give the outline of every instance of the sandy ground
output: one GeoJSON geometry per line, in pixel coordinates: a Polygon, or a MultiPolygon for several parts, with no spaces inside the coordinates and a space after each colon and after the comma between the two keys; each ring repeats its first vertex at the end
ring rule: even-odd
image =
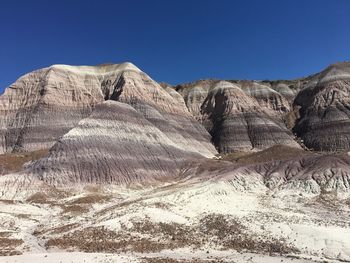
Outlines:
{"type": "Polygon", "coordinates": [[[29,262],[38,263],[110,263],[115,262],[120,263],[147,262],[147,259],[163,259],[165,263],[167,259],[189,262],[194,261],[207,262],[211,262],[220,260],[226,262],[244,263],[248,262],[253,263],[297,263],[320,262],[337,262],[335,261],[322,261],[310,258],[308,259],[300,259],[291,257],[289,258],[276,256],[274,257],[266,255],[260,255],[249,253],[240,254],[234,251],[218,252],[213,252],[208,255],[206,252],[195,252],[187,253],[181,250],[180,251],[171,253],[167,252],[148,254],[122,255],[98,253],[65,252],[61,253],[47,253],[29,254],[14,256],[0,257],[0,263],[27,263],[29,262]]]}
{"type": "MultiPolygon", "coordinates": [[[[350,262],[350,212],[349,199],[328,194],[318,196],[287,192],[276,194],[260,190],[248,191],[238,191],[229,182],[207,182],[203,183],[181,182],[143,189],[134,189],[117,187],[105,189],[87,188],[63,198],[53,199],[43,194],[29,200],[0,201],[0,242],[0,252],[5,256],[7,252],[24,253],[20,255],[0,257],[0,262],[147,262],[145,258],[173,258],[177,260],[190,260],[194,258],[206,261],[215,259],[230,262],[350,262]],[[199,223],[204,216],[219,215],[239,223],[237,227],[244,228],[243,238],[259,248],[257,244],[277,240],[287,248],[291,247],[294,250],[278,251],[271,254],[267,251],[250,251],[246,248],[240,249],[240,253],[232,249],[223,242],[227,234],[219,236],[214,232],[198,232],[199,223]],[[79,253],[88,249],[80,244],[91,237],[82,235],[86,229],[94,229],[104,227],[102,233],[92,237],[89,242],[94,244],[91,251],[100,253],[79,253]],[[113,241],[129,240],[120,253],[103,244],[110,244],[111,240],[104,236],[103,231],[110,231],[113,241]],[[162,245],[158,249],[148,248],[149,244],[162,245]],[[49,243],[56,238],[60,243],[49,243]],[[140,252],[140,239],[144,251],[140,252]],[[82,234],[81,239],[73,239],[82,234]],[[8,245],[4,243],[18,240],[8,245]]],[[[226,221],[213,226],[219,230],[223,227],[226,221]]],[[[233,238],[239,234],[228,232],[227,236],[233,238]]]]}

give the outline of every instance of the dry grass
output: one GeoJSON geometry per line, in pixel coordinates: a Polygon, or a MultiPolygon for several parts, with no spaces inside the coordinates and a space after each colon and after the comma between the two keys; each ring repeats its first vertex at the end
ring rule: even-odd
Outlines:
{"type": "Polygon", "coordinates": [[[223,160],[234,162],[240,164],[247,165],[251,164],[268,162],[278,160],[285,160],[297,158],[303,155],[307,155],[312,153],[303,150],[283,145],[276,145],[269,148],[259,152],[249,153],[231,153],[223,156],[223,160]]]}
{"type": "Polygon", "coordinates": [[[63,249],[75,248],[81,251],[88,252],[99,252],[114,253],[124,251],[133,251],[142,253],[149,252],[156,252],[165,249],[174,249],[180,247],[184,247],[190,244],[195,243],[192,239],[190,228],[176,224],[167,224],[163,223],[157,224],[149,222],[143,223],[134,223],[133,229],[129,233],[120,234],[102,227],[90,227],[83,230],[79,230],[66,234],[61,237],[48,240],[46,244],[47,248],[56,247],[63,249]],[[148,234],[157,238],[150,238],[140,237],[139,234],[148,234]],[[135,232],[139,235],[132,236],[131,232],[135,232]]]}
{"type": "Polygon", "coordinates": [[[193,238],[195,233],[193,229],[189,226],[184,225],[175,223],[162,223],[164,222],[156,223],[147,220],[142,222],[133,222],[133,226],[132,231],[137,233],[146,234],[158,239],[166,248],[171,249],[183,247],[190,245],[200,246],[200,242],[193,238]]]}
{"type": "Polygon", "coordinates": [[[11,236],[11,232],[0,232],[0,238],[7,238],[11,236]]]}
{"type": "Polygon", "coordinates": [[[89,195],[75,199],[71,202],[72,205],[83,204],[89,204],[100,203],[109,201],[112,197],[112,196],[107,195],[95,194],[91,194],[89,195]]]}
{"type": "Polygon", "coordinates": [[[0,157],[0,165],[3,169],[3,173],[16,172],[21,170],[24,164],[28,162],[37,160],[43,157],[48,153],[48,149],[43,149],[39,150],[30,152],[14,153],[1,154],[0,157]]]}
{"type": "Polygon", "coordinates": [[[59,205],[60,203],[60,199],[65,199],[70,194],[66,191],[61,190],[54,187],[50,187],[52,188],[45,189],[45,192],[37,192],[26,199],[27,202],[31,203],[42,204],[59,205]]]}
{"type": "MultiPolygon", "coordinates": [[[[41,236],[48,233],[51,234],[62,234],[70,231],[74,229],[75,228],[79,227],[80,225],[76,223],[72,223],[72,224],[63,225],[58,227],[47,229],[36,229],[33,233],[34,236],[41,236]]],[[[40,226],[43,227],[45,226],[40,226]]]]}
{"type": "Polygon", "coordinates": [[[85,206],[77,205],[62,205],[61,208],[62,208],[62,212],[60,213],[65,214],[70,213],[76,215],[85,213],[89,212],[89,208],[85,206]]]}
{"type": "Polygon", "coordinates": [[[15,204],[15,201],[14,200],[0,199],[0,203],[5,204],[15,204]]]}
{"type": "Polygon", "coordinates": [[[147,263],[222,263],[226,262],[222,260],[216,260],[218,259],[212,260],[207,260],[195,259],[187,260],[181,259],[163,258],[142,258],[142,262],[147,263]]]}
{"type": "Polygon", "coordinates": [[[15,239],[2,237],[0,239],[0,256],[5,256],[18,255],[22,253],[18,251],[17,252],[16,248],[24,243],[23,240],[19,239],[15,239]]]}
{"type": "MultiPolygon", "coordinates": [[[[140,222],[133,221],[133,227],[125,231],[117,232],[112,231],[103,227],[90,227],[72,232],[67,233],[62,236],[48,240],[46,244],[47,248],[56,247],[63,249],[75,249],[86,252],[98,252],[115,253],[129,251],[139,252],[143,253],[150,252],[157,252],[166,249],[173,249],[185,247],[193,247],[197,248],[205,246],[216,247],[241,251],[276,254],[284,254],[298,251],[295,248],[288,244],[285,240],[265,237],[254,236],[250,234],[247,228],[234,218],[221,215],[211,214],[203,217],[195,226],[190,226],[174,223],[157,223],[147,220],[140,222]]],[[[70,231],[76,226],[68,225],[57,229],[58,233],[61,231],[70,231]]]]}
{"type": "Polygon", "coordinates": [[[129,206],[133,204],[135,204],[142,200],[142,198],[138,198],[133,200],[127,201],[123,201],[112,206],[105,208],[101,210],[96,213],[96,216],[101,216],[106,214],[113,210],[129,206]]]}
{"type": "Polygon", "coordinates": [[[283,239],[267,238],[263,238],[256,236],[251,236],[244,225],[243,225],[234,218],[230,218],[220,214],[211,214],[201,218],[199,226],[199,236],[207,238],[206,242],[210,244],[211,242],[222,245],[223,248],[228,249],[233,249],[237,251],[247,251],[260,253],[279,254],[284,254],[298,251],[295,248],[288,244],[283,239]]]}
{"type": "Polygon", "coordinates": [[[34,194],[27,198],[26,201],[30,203],[42,204],[46,204],[51,203],[48,199],[48,198],[47,194],[40,192],[38,192],[34,194]]]}
{"type": "Polygon", "coordinates": [[[92,227],[82,230],[78,230],[72,233],[66,234],[59,238],[53,238],[47,241],[46,248],[57,247],[61,249],[66,249],[75,248],[81,251],[88,252],[101,252],[114,253],[129,250],[142,253],[146,252],[150,252],[159,251],[166,248],[163,245],[157,242],[138,237],[134,237],[130,235],[124,235],[118,234],[103,227],[97,227],[93,228],[92,227]]]}

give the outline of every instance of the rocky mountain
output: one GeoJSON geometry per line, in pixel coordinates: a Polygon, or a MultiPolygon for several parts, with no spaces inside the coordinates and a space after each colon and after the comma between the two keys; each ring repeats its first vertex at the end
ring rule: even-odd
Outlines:
{"type": "MultiPolygon", "coordinates": [[[[22,77],[9,87],[0,98],[0,125],[1,129],[0,136],[0,152],[3,153],[21,151],[31,151],[43,148],[49,148],[56,142],[59,137],[66,133],[75,126],[83,118],[88,116],[91,112],[94,106],[104,100],[103,95],[101,90],[95,88],[102,80],[96,76],[96,72],[103,69],[96,68],[88,75],[84,75],[73,67],[60,65],[56,65],[51,67],[35,71],[22,77]],[[74,74],[69,74],[69,72],[74,72],[74,74]]],[[[120,71],[117,66],[116,71],[120,71]]]]}
{"type": "Polygon", "coordinates": [[[1,130],[0,137],[1,145],[0,152],[30,151],[51,147],[57,140],[61,136],[77,125],[80,120],[90,115],[95,106],[106,100],[116,100],[132,104],[151,122],[156,124],[174,140],[186,147],[196,146],[199,152],[201,147],[207,148],[206,156],[216,152],[208,141],[209,136],[205,131],[191,116],[184,105],[175,100],[147,75],[130,63],[115,65],[103,65],[95,67],[56,65],[30,73],[22,77],[9,87],[0,98],[1,116],[0,122],[1,130]]]}
{"type": "Polygon", "coordinates": [[[349,63],[334,64],[319,74],[295,80],[262,81],[230,80],[202,80],[173,87],[167,84],[160,85],[135,66],[129,63],[93,66],[76,66],[56,65],[27,74],[10,86],[0,98],[0,256],[11,256],[4,261],[28,262],[32,261],[51,262],[65,257],[70,263],[74,252],[79,261],[85,261],[88,251],[91,261],[156,262],[304,262],[348,262],[350,258],[349,202],[350,196],[350,161],[347,126],[349,119],[348,111],[349,63]]]}
{"type": "MultiPolygon", "coordinates": [[[[330,66],[320,73],[314,74],[307,77],[294,80],[262,81],[253,81],[231,80],[226,81],[239,88],[255,103],[259,103],[259,112],[266,112],[266,115],[278,122],[285,129],[286,127],[294,133],[307,148],[319,151],[345,151],[349,149],[349,135],[346,129],[349,118],[348,109],[349,77],[350,62],[342,62],[330,66]]],[[[210,133],[213,127],[206,125],[208,113],[207,103],[212,91],[220,81],[218,80],[201,80],[191,83],[178,85],[174,88],[182,95],[189,110],[197,119],[205,125],[210,133]]],[[[239,148],[233,147],[224,150],[214,138],[214,143],[220,151],[226,152],[237,151],[239,148]]],[[[273,146],[275,142],[270,140],[262,148],[273,146]]],[[[239,139],[229,135],[231,142],[239,143],[239,139]]],[[[210,114],[215,115],[215,108],[213,107],[210,114]]],[[[255,148],[254,140],[251,140],[252,148],[255,148]]],[[[238,99],[235,104],[240,105],[238,99]]],[[[248,112],[255,112],[251,108],[248,112]]]]}
{"type": "Polygon", "coordinates": [[[289,131],[283,121],[283,116],[290,111],[291,104],[287,98],[266,84],[250,81],[241,81],[236,83],[225,81],[203,81],[195,84],[191,87],[185,86],[177,87],[178,92],[183,95],[190,112],[203,124],[212,136],[212,141],[220,153],[227,153],[235,151],[260,150],[270,147],[276,144],[284,144],[299,147],[299,145],[295,142],[293,134],[289,131]]]}
{"type": "MultiPolygon", "coordinates": [[[[40,160],[31,168],[31,172],[48,184],[62,186],[71,184],[100,183],[107,184],[112,183],[125,184],[133,182],[154,183],[154,179],[171,178],[177,176],[185,163],[192,159],[199,159],[206,155],[210,156],[210,151],[196,142],[198,145],[194,146],[190,144],[189,137],[183,139],[182,145],[179,137],[173,140],[166,131],[161,131],[166,127],[158,126],[146,119],[144,115],[131,106],[127,104],[111,100],[107,100],[96,107],[91,115],[79,122],[78,126],[69,131],[52,147],[48,156],[40,160]]],[[[148,119],[152,116],[160,118],[161,114],[152,115],[152,110],[147,111],[148,119]]]]}
{"type": "Polygon", "coordinates": [[[57,65],[28,74],[7,89],[1,99],[4,110],[2,117],[2,148],[3,152],[32,151],[53,146],[48,155],[29,170],[43,180],[51,184],[88,183],[126,183],[134,181],[146,181],[161,177],[171,177],[177,174],[186,159],[212,157],[217,153],[210,141],[210,136],[206,131],[189,113],[180,95],[173,90],[167,92],[148,76],[130,63],[117,65],[103,65],[95,67],[80,67],[57,65]]]}
{"type": "Polygon", "coordinates": [[[328,151],[349,150],[350,146],[350,135],[349,131],[350,125],[350,63],[346,62],[332,65],[314,77],[310,83],[301,90],[297,95],[294,102],[295,106],[299,108],[300,117],[293,130],[303,139],[306,146],[312,149],[319,150],[328,151]]]}
{"type": "MultiPolygon", "coordinates": [[[[221,153],[227,153],[235,151],[239,151],[260,150],[276,144],[283,144],[298,147],[300,146],[294,141],[292,133],[289,131],[275,113],[278,109],[270,109],[261,105],[265,105],[262,99],[260,102],[251,98],[253,97],[248,95],[238,86],[228,82],[221,81],[214,86],[209,92],[201,107],[201,112],[203,116],[202,122],[212,136],[212,141],[221,153]]],[[[262,93],[250,88],[249,93],[261,97],[262,93]]]]}
{"type": "Polygon", "coordinates": [[[347,194],[350,189],[350,156],[347,154],[313,153],[283,145],[277,145],[259,152],[251,153],[236,157],[226,156],[223,161],[214,161],[210,164],[198,162],[195,171],[189,171],[188,175],[193,176],[202,180],[213,179],[221,181],[229,181],[238,191],[255,191],[267,188],[277,193],[290,191],[307,194],[320,194],[325,192],[329,192],[343,194],[347,194]]]}

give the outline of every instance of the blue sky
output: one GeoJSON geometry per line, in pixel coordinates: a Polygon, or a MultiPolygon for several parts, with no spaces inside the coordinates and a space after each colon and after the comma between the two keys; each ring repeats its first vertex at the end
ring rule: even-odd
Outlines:
{"type": "Polygon", "coordinates": [[[130,61],[147,73],[157,81],[165,81],[174,84],[205,78],[238,79],[287,79],[299,77],[319,71],[330,64],[339,61],[350,60],[350,0],[248,0],[236,1],[178,0],[174,1],[158,0],[89,1],[69,0],[52,0],[48,1],[30,0],[2,0],[0,4],[0,91],[25,73],[54,64],[93,65],[101,63],[130,61]]]}

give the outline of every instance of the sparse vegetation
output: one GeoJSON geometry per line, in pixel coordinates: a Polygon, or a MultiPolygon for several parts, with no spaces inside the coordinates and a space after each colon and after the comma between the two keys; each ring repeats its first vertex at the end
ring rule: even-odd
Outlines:
{"type": "Polygon", "coordinates": [[[2,174],[5,174],[11,172],[15,172],[20,171],[25,163],[35,161],[43,157],[48,153],[48,149],[43,149],[39,150],[30,152],[12,153],[2,154],[0,156],[0,167],[2,174]]]}
{"type": "Polygon", "coordinates": [[[233,249],[239,251],[263,252],[272,254],[276,253],[283,254],[297,251],[295,248],[287,244],[285,240],[272,238],[267,239],[256,236],[254,238],[247,230],[247,228],[234,218],[225,216],[221,214],[210,214],[201,219],[199,224],[200,236],[210,238],[206,241],[211,243],[214,238],[214,246],[220,244],[226,249],[233,249]]]}
{"type": "MultiPolygon", "coordinates": [[[[202,218],[198,223],[193,226],[188,226],[175,223],[165,223],[161,222],[157,223],[146,220],[141,222],[133,221],[133,227],[125,232],[118,232],[112,231],[103,227],[91,227],[65,234],[62,237],[49,239],[46,244],[47,248],[56,247],[63,249],[75,248],[82,251],[89,252],[101,252],[114,253],[122,251],[150,252],[154,252],[166,249],[172,249],[186,247],[194,247],[198,248],[209,244],[211,247],[220,247],[224,249],[234,249],[238,251],[246,251],[270,253],[272,254],[277,253],[283,254],[285,253],[296,252],[296,249],[287,244],[284,240],[271,238],[270,239],[257,237],[250,235],[246,227],[234,218],[216,214],[211,214],[202,218]]],[[[73,226],[68,225],[55,229],[58,231],[69,231],[73,226]]]]}
{"type": "Polygon", "coordinates": [[[111,199],[112,197],[110,196],[98,194],[91,194],[86,196],[85,196],[74,199],[71,203],[72,205],[81,204],[87,204],[100,203],[105,202],[111,199]]]}
{"type": "Polygon", "coordinates": [[[181,259],[163,258],[144,258],[143,257],[142,262],[147,263],[223,263],[226,261],[216,259],[214,260],[209,260],[193,259],[189,260],[181,259]]]}
{"type": "Polygon", "coordinates": [[[290,159],[297,158],[301,156],[310,154],[310,152],[304,150],[283,145],[276,145],[274,146],[259,152],[249,153],[233,153],[225,155],[222,159],[244,165],[246,165],[258,163],[262,163],[277,160],[285,160],[290,159]]]}
{"type": "Polygon", "coordinates": [[[72,233],[66,234],[59,238],[53,238],[48,240],[46,244],[47,248],[53,247],[57,247],[63,249],[68,249],[73,247],[81,251],[88,252],[102,252],[113,253],[123,251],[130,250],[138,252],[146,252],[159,251],[166,248],[164,245],[158,242],[139,237],[128,235],[123,235],[107,229],[103,227],[97,227],[93,228],[91,227],[83,230],[78,230],[72,233]]]}
{"type": "Polygon", "coordinates": [[[78,205],[63,205],[61,206],[62,210],[62,214],[72,213],[72,214],[76,215],[88,212],[89,210],[90,209],[86,206],[78,205]]]}
{"type": "Polygon", "coordinates": [[[36,193],[27,198],[27,200],[26,201],[30,203],[45,204],[51,203],[48,199],[48,198],[47,194],[39,192],[37,193],[36,193]]]}
{"type": "Polygon", "coordinates": [[[10,238],[4,237],[0,237],[0,256],[9,256],[22,254],[21,252],[16,250],[17,247],[23,244],[23,240],[19,239],[10,238]]]}

